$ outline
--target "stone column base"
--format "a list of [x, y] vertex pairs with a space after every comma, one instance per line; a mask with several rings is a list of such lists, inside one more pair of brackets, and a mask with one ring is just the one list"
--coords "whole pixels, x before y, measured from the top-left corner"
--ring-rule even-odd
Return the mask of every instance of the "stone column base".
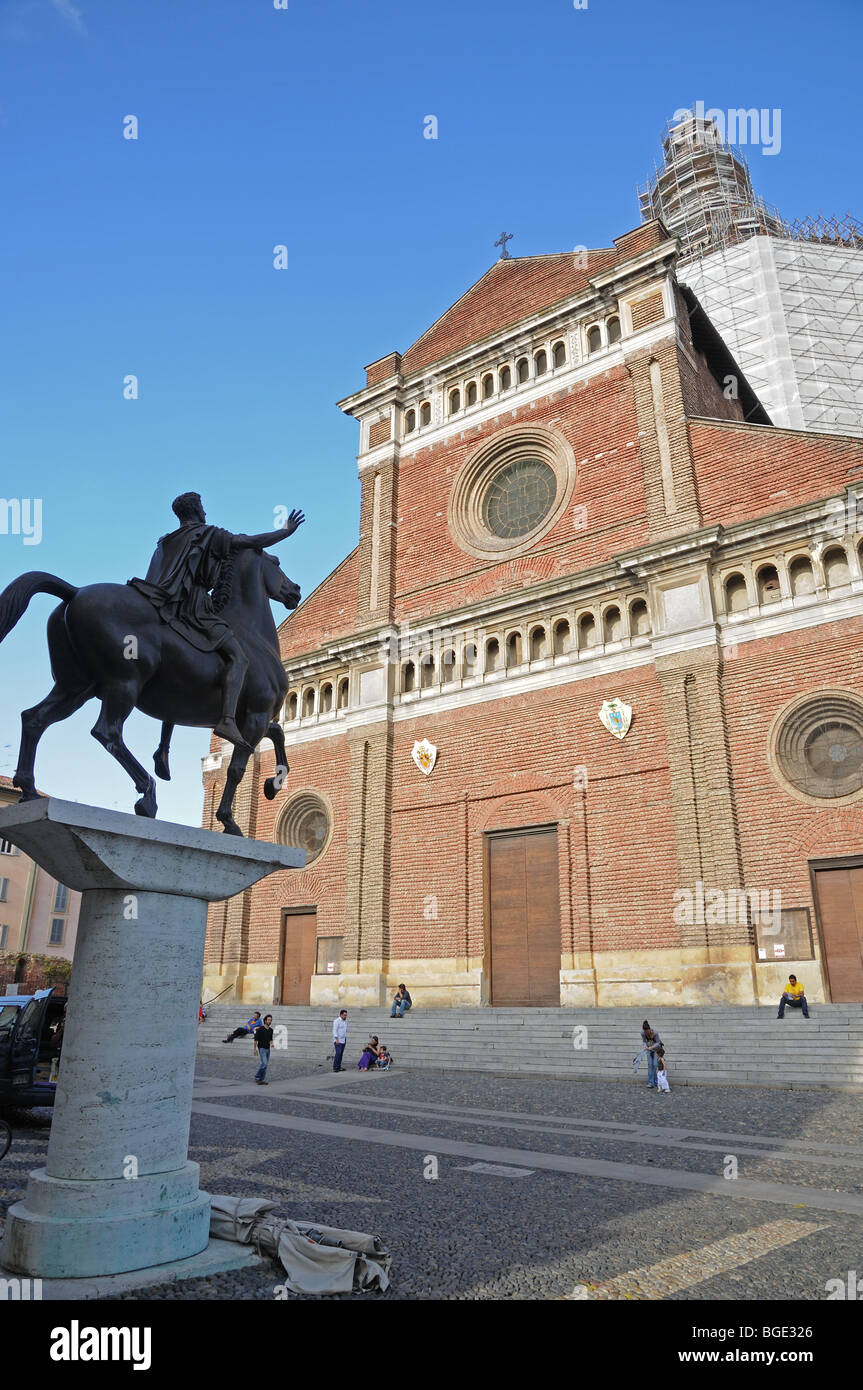
[[172, 1173], [99, 1181], [52, 1178], [42, 1169], [31, 1172], [25, 1198], [9, 1210], [3, 1249], [4, 1266], [19, 1273], [38, 1269], [41, 1278], [83, 1277], [125, 1272], [193, 1256], [206, 1249], [209, 1239], [210, 1198], [198, 1189], [199, 1165], [190, 1161]]

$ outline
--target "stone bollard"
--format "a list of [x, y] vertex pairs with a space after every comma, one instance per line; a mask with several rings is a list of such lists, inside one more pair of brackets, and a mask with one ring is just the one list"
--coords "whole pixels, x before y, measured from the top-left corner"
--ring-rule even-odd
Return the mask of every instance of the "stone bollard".
[[209, 1197], [198, 1190], [199, 1166], [187, 1159], [206, 921], [207, 903], [231, 897], [277, 869], [304, 867], [303, 851], [50, 798], [11, 806], [0, 811], [0, 835], [18, 846], [61, 883], [83, 892], [70, 997], [46, 1168], [31, 1172], [25, 1198], [9, 1209], [0, 1262], [4, 1269], [42, 1278], [76, 1278], [139, 1270], [200, 1254], [209, 1241]]

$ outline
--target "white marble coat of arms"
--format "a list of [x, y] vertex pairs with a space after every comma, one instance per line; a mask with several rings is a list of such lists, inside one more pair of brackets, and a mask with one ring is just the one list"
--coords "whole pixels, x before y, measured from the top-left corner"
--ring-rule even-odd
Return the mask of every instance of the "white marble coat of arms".
[[423, 740], [414, 742], [411, 755], [416, 765], [424, 775], [429, 775], [434, 768], [438, 752], [437, 747], [424, 738]]
[[608, 731], [616, 737], [622, 740], [626, 735], [630, 727], [632, 718], [632, 707], [623, 701], [615, 697], [614, 699], [604, 701], [599, 713], [599, 718]]

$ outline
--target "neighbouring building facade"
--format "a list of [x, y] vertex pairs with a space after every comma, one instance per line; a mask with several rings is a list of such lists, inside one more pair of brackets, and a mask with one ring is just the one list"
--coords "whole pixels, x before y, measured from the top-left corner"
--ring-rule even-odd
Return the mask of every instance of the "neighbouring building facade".
[[[81, 895], [56, 881], [9, 841], [0, 838], [0, 954], [8, 958], [35, 955], [70, 960], [74, 953]], [[20, 796], [9, 777], [0, 776], [0, 805], [16, 804]]]
[[[261, 794], [275, 755], [263, 744], [238, 792], [235, 813], [246, 834], [306, 848], [306, 869], [282, 872], [210, 911], [204, 992], [254, 1003], [379, 1004], [404, 980], [419, 1006], [572, 1006], [775, 1002], [790, 968], [812, 998], [863, 1001], [863, 442], [856, 437], [775, 427], [677, 267], [679, 241], [654, 219], [598, 251], [501, 259], [403, 354], [393, 352], [369, 365], [364, 386], [340, 404], [359, 423], [360, 543], [279, 629], [290, 688], [283, 715], [291, 774], [275, 801]], [[218, 739], [204, 763], [205, 825], [211, 827], [229, 758]]]

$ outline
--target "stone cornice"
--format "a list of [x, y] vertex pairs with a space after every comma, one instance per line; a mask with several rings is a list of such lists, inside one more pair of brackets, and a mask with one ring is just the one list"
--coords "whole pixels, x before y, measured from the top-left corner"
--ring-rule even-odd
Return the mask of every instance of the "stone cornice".
[[661, 573], [699, 564], [721, 565], [725, 560], [739, 562], [742, 549], [756, 550], [777, 542], [785, 546], [796, 539], [809, 540], [823, 531], [823, 540], [842, 540], [835, 527], [840, 505], [861, 497], [854, 485], [848, 485], [842, 494], [725, 527], [719, 524], [646, 545], [579, 572], [556, 577], [514, 592], [493, 594], [471, 604], [433, 611], [421, 622], [406, 624], [385, 624], [335, 640], [324, 647], [287, 658], [284, 664], [295, 680], [314, 679], [327, 671], [381, 660], [392, 642], [407, 643], [412, 632], [418, 636], [436, 630], [451, 633], [517, 624], [526, 618], [543, 613], [554, 617], [576, 603], [589, 604], [603, 599], [610, 602], [628, 588], [634, 597], [645, 592], [645, 582]]

